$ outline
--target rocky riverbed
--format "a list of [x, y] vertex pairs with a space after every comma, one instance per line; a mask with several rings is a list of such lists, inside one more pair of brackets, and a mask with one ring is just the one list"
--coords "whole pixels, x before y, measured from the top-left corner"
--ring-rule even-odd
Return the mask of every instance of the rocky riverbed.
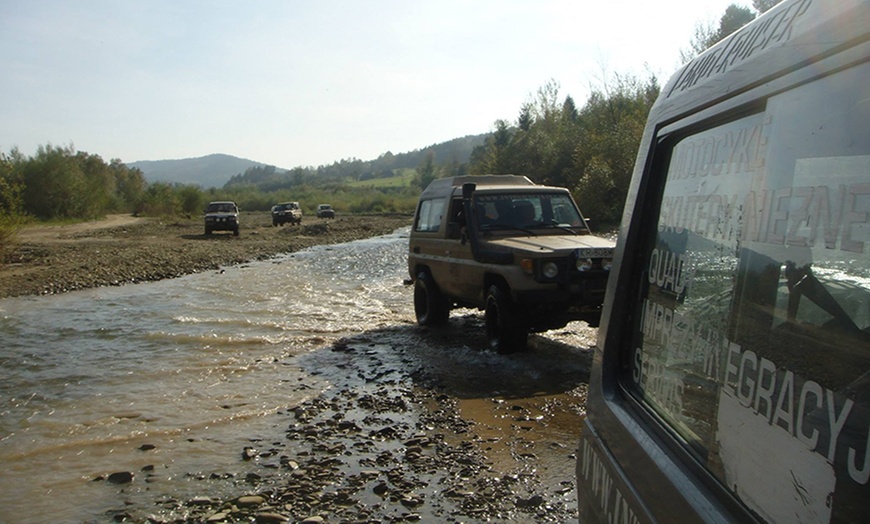
[[[199, 522], [303, 522], [307, 523], [494, 522], [569, 522], [577, 519], [573, 469], [578, 433], [584, 411], [588, 371], [596, 330], [580, 323], [530, 339], [530, 350], [524, 354], [501, 356], [473, 346], [482, 337], [482, 319], [478, 312], [459, 310], [445, 330], [426, 330], [406, 319], [335, 341], [323, 340], [321, 349], [279, 364], [300, 367], [313, 377], [322, 377], [331, 386], [306, 401], [285, 407], [270, 417], [275, 427], [269, 438], [258, 435], [239, 443], [234, 467], [180, 472], [157, 444], [145, 444], [137, 451], [151, 457], [147, 466], [133, 470], [120, 467], [90, 479], [90, 488], [117, 492], [125, 502], [94, 516], [94, 522], [190, 523]], [[241, 236], [220, 233], [204, 236], [200, 221], [119, 218], [92, 224], [25, 229], [0, 268], [0, 297], [55, 293], [84, 288], [156, 280], [264, 258], [318, 244], [330, 244], [385, 234], [410, 224], [409, 216], [340, 217], [331, 221], [305, 220], [301, 226], [272, 227], [267, 214], [244, 214]], [[198, 497], [147, 496], [169, 476], [181, 476], [200, 487]], [[287, 389], [306, 389], [308, 384], [287, 383]]]
[[[462, 413], [460, 395], [435, 371], [424, 370], [407, 328], [399, 327], [340, 341], [304, 365], [316, 366], [321, 374], [328, 375], [335, 385], [319, 396], [276, 414], [276, 424], [284, 427], [281, 439], [252, 439], [238, 449], [239, 468], [224, 472], [187, 472], [192, 481], [202, 484], [203, 495], [189, 500], [162, 498], [151, 507], [133, 504], [107, 511], [106, 517], [115, 521], [174, 523], [215, 522], [272, 522], [341, 523], [461, 522], [562, 523], [576, 520], [576, 494], [571, 470], [575, 456], [573, 445], [553, 439], [548, 426], [568, 420], [578, 423], [586, 389], [581, 386], [544, 399], [494, 397], [485, 399], [490, 415], [502, 421], [499, 428], [490, 427], [482, 420]], [[158, 462], [136, 472], [115, 472], [118, 489], [123, 490], [125, 483], [159, 482], [167, 466]], [[227, 498], [209, 496], [217, 483], [234, 485], [237, 495]], [[544, 463], [561, 460], [569, 473], [554, 474]], [[542, 351], [552, 351], [557, 344], [543, 341]], [[107, 476], [96, 481], [113, 482]]]

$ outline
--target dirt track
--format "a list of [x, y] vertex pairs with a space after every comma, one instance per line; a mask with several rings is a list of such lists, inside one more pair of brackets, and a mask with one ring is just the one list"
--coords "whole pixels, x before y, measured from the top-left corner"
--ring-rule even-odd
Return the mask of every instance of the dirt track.
[[411, 217], [404, 215], [366, 215], [340, 216], [332, 221], [306, 217], [300, 226], [271, 227], [270, 214], [263, 212], [241, 214], [241, 235], [237, 237], [220, 232], [205, 236], [202, 219], [198, 217], [171, 220], [120, 215], [112, 215], [103, 220], [63, 226], [32, 226], [22, 229], [16, 237], [14, 246], [6, 251], [0, 266], [0, 298], [13, 296], [54, 294], [79, 289], [158, 280], [273, 256], [280, 253], [297, 251], [314, 245], [338, 243], [385, 234], [410, 224]]

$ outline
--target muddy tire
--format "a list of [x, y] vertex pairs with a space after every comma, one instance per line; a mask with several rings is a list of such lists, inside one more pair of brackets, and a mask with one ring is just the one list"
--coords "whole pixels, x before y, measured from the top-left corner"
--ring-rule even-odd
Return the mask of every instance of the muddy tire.
[[416, 276], [414, 291], [414, 303], [415, 313], [417, 321], [420, 326], [441, 326], [447, 323], [449, 316], [449, 304], [447, 298], [440, 290], [432, 277], [428, 273], [422, 272]]
[[517, 313], [517, 309], [511, 301], [508, 293], [500, 287], [494, 285], [489, 288], [485, 305], [485, 330], [489, 348], [499, 353], [505, 354], [525, 349], [528, 337], [528, 329], [524, 321]]

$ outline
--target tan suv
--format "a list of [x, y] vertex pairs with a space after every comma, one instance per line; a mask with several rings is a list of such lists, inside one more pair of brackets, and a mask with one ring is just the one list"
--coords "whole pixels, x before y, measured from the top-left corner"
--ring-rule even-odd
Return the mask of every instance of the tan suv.
[[571, 320], [584, 320], [594, 326], [598, 323], [614, 247], [613, 242], [593, 235], [567, 189], [535, 184], [524, 175], [485, 175], [456, 177], [434, 180], [423, 192], [418, 203], [409, 243], [409, 273], [414, 287], [414, 305], [418, 324], [425, 326], [443, 325], [448, 321], [450, 308], [473, 307], [484, 311], [487, 338], [490, 348], [500, 352], [510, 352], [525, 347], [528, 334], [563, 327]]

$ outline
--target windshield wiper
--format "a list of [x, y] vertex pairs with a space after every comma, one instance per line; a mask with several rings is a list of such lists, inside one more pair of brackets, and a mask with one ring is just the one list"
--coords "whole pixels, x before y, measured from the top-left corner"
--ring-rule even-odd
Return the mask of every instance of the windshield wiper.
[[494, 223], [481, 226], [481, 230], [485, 232], [490, 232], [494, 230], [506, 230], [510, 229], [524, 232], [532, 236], [538, 236], [535, 232], [527, 228], [509, 224], [498, 223]]

